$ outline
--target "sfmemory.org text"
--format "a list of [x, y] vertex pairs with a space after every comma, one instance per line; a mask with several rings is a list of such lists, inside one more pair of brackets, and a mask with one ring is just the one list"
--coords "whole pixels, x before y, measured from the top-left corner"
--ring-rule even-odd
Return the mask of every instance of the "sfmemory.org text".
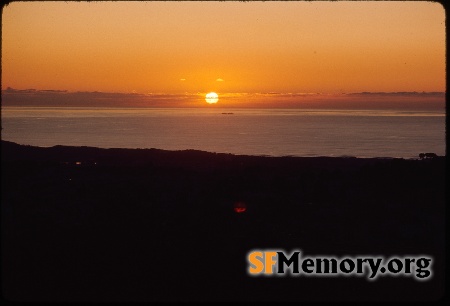
[[248, 263], [248, 274], [252, 276], [281, 276], [285, 275], [298, 276], [361, 276], [366, 276], [368, 280], [375, 280], [379, 276], [411, 276], [420, 281], [429, 280], [432, 276], [432, 258], [429, 256], [416, 256], [392, 257], [386, 258], [382, 256], [358, 256], [354, 257], [348, 256], [339, 258], [326, 256], [313, 256], [302, 257], [301, 250], [296, 250], [287, 255], [283, 250], [254, 250], [249, 252], [247, 257]]

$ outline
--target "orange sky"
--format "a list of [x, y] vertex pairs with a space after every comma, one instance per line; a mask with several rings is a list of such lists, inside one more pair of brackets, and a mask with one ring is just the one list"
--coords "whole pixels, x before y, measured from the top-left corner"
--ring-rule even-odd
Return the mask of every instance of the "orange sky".
[[345, 2], [159, 2], [14, 2], [3, 8], [2, 41], [2, 87], [83, 91], [155, 93], [191, 93], [215, 91], [219, 93], [247, 93], [270, 92], [293, 93], [328, 93], [412, 91], [445, 91], [445, 12], [441, 4], [430, 2], [391, 2], [367, 1]]

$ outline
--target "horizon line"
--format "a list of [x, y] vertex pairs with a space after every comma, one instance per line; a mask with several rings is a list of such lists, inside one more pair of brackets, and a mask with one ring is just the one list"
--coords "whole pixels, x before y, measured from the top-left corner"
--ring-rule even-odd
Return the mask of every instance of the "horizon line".
[[[325, 96], [348, 95], [439, 95], [446, 94], [446, 91], [369, 91], [347, 92], [332, 93], [326, 92], [281, 92], [277, 91], [257, 92], [227, 92], [213, 91], [225, 95], [263, 95], [276, 96], [280, 95], [293, 96], [308, 96], [321, 95]], [[164, 92], [138, 92], [134, 90], [130, 91], [103, 91], [93, 90], [95, 91], [81, 90], [72, 91], [70, 90], [48, 89], [36, 89], [34, 88], [18, 89], [12, 87], [8, 87], [5, 89], [1, 89], [2, 94], [4, 93], [66, 93], [70, 94], [77, 93], [106, 94], [117, 94], [143, 96], [190, 96], [203, 95], [214, 90], [206, 92], [180, 92], [176, 93]]]

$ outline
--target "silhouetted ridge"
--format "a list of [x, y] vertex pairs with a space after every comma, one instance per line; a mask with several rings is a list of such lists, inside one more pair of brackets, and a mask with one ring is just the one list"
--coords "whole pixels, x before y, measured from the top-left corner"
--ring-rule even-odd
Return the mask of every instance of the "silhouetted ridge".
[[[440, 297], [444, 289], [445, 209], [445, 158], [439, 157], [421, 160], [312, 157], [267, 157], [209, 153], [195, 150], [171, 151], [152, 149], [107, 149], [59, 146], [46, 148], [18, 145], [11, 142], [1, 141], [2, 200], [2, 283], [4, 296], [11, 300], [32, 301], [321, 301], [385, 300], [428, 300]], [[277, 249], [289, 251], [300, 248], [306, 255], [354, 256], [363, 254], [397, 256], [425, 254], [433, 257], [433, 279], [420, 283], [408, 277], [381, 277], [373, 283], [359, 277], [296, 277], [254, 278], [247, 275], [246, 256], [252, 249]]]

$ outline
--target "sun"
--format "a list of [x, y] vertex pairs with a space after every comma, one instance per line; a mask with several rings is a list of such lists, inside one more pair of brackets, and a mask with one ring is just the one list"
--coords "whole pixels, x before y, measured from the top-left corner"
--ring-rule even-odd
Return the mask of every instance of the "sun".
[[215, 92], [211, 92], [207, 94], [206, 95], [206, 99], [205, 97], [206, 102], [210, 104], [214, 104], [218, 102], [218, 96]]

